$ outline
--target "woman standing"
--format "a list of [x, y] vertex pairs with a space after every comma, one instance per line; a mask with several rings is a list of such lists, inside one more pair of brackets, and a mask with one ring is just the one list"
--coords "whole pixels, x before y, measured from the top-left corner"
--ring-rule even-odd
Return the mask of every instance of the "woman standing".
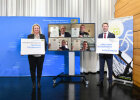
[[[30, 66], [31, 80], [32, 78], [33, 88], [37, 87], [36, 86], [36, 68], [37, 70], [37, 84], [39, 89], [40, 87], [40, 83], [42, 72], [44, 59], [45, 55], [35, 54], [37, 55], [28, 55], [28, 58]], [[45, 51], [46, 49], [46, 40], [44, 35], [42, 34], [41, 33], [41, 29], [39, 25], [38, 24], [34, 24], [32, 27], [32, 34], [28, 35], [28, 39], [45, 39]]]

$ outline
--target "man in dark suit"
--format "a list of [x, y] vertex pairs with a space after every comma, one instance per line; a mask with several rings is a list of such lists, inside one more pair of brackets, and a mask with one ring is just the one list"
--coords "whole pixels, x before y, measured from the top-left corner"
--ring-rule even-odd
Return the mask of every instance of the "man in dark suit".
[[[107, 61], [108, 68], [109, 72], [109, 80], [108, 78], [109, 83], [109, 87], [113, 86], [112, 85], [112, 70], [113, 58], [113, 54], [99, 54], [99, 58], [100, 68], [100, 79], [98, 84], [96, 85], [99, 86], [103, 86], [104, 74], [104, 69], [105, 61]], [[102, 24], [103, 32], [104, 33], [99, 34], [98, 38], [105, 38], [103, 39], [110, 38], [115, 38], [115, 35], [112, 33], [108, 32], [108, 26], [109, 28], [108, 23], [104, 23]]]
[[83, 24], [79, 26], [81, 27], [80, 28], [79, 37], [88, 37], [89, 35], [89, 33], [85, 32], [85, 28], [86, 29], [84, 24]]
[[71, 34], [69, 32], [65, 32], [66, 28], [63, 24], [60, 29], [60, 31], [59, 36], [62, 37], [71, 37]]
[[70, 49], [66, 48], [66, 41], [64, 40], [62, 40], [62, 46], [60, 47], [59, 48], [60, 51], [68, 51]]

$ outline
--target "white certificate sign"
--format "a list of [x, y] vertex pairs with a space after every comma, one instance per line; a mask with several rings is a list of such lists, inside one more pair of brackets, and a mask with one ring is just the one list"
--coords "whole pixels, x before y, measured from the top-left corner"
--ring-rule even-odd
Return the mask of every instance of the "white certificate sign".
[[49, 38], [49, 43], [50, 47], [49, 45], [49, 50], [58, 50], [59, 48], [59, 39], [57, 38]]
[[59, 27], [50, 27], [50, 37], [59, 37]]
[[79, 37], [79, 33], [80, 29], [78, 28], [72, 28], [72, 37]]
[[21, 39], [21, 55], [30, 55], [39, 54], [43, 54], [44, 56], [45, 52], [45, 40], [43, 39]]
[[80, 50], [80, 45], [81, 41], [79, 40], [73, 40], [73, 50]]
[[110, 38], [106, 39], [99, 39], [98, 37], [96, 47], [96, 53], [107, 54], [118, 54], [119, 52], [119, 39], [117, 38], [112, 38], [108, 39]]

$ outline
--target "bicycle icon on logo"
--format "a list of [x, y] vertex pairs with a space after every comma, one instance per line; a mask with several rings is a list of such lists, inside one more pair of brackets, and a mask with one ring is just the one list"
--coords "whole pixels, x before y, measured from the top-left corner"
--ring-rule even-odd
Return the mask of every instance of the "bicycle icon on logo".
[[[123, 49], [120, 51], [125, 52], [127, 52], [130, 46], [131, 43], [133, 46], [133, 42], [130, 38], [132, 37], [133, 39], [133, 34], [130, 32], [134, 32], [132, 30], [128, 30], [125, 35], [124, 38], [120, 38], [119, 42], [122, 43], [120, 45], [120, 49]], [[131, 33], [131, 34], [130, 35], [130, 33]]]

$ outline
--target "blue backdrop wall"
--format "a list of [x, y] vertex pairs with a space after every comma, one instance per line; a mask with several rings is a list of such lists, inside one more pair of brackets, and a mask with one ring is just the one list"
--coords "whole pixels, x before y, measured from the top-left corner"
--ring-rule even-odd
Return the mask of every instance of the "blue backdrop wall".
[[[1, 18], [0, 16], [0, 33], [1, 31], [0, 38], [0, 75], [1, 77], [6, 76], [30, 76], [29, 65], [27, 56], [21, 56], [20, 53], [20, 46], [21, 38], [27, 38], [27, 35], [31, 34], [32, 25], [35, 24], [39, 24], [41, 27], [42, 33], [46, 36], [47, 42], [48, 40], [48, 24], [52, 24], [79, 23], [81, 19], [77, 18], [61, 17], [6, 17], [2, 16]], [[45, 57], [43, 69], [43, 76], [55, 76], [61, 73], [62, 72], [68, 73], [68, 52], [53, 51], [49, 51], [47, 50]], [[80, 73], [80, 52], [76, 52], [75, 61], [75, 73], [78, 74]]]

